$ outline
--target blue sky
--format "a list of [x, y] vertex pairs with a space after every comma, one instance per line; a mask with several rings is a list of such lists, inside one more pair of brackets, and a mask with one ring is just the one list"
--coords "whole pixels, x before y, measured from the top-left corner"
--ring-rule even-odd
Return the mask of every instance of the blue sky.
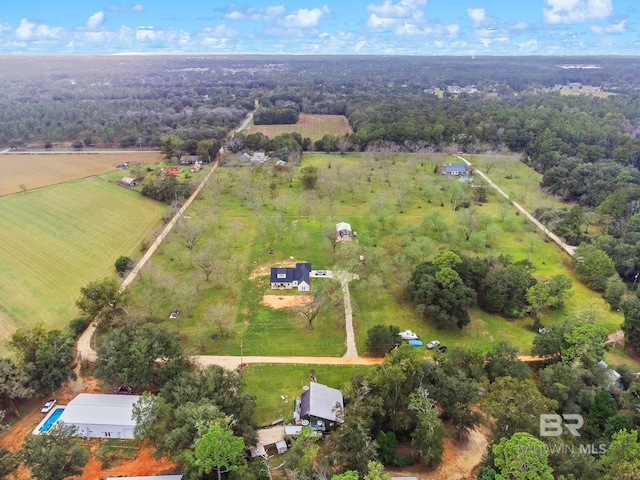
[[0, 9], [0, 54], [29, 53], [52, 54], [105, 54], [135, 52], [277, 53], [298, 54], [477, 55], [640, 55], [640, 2], [636, 0], [316, 0], [299, 1], [252, 0], [229, 3], [217, 0], [143, 0], [139, 3], [111, 3], [107, 0], [32, 0], [4, 1]]

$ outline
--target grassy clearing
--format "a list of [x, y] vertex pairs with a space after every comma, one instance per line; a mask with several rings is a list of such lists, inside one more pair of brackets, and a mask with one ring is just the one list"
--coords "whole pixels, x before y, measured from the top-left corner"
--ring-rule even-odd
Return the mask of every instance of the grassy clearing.
[[[274, 310], [259, 304], [264, 294], [270, 292], [267, 282], [269, 267], [291, 259], [310, 261], [316, 269], [343, 269], [359, 275], [361, 279], [351, 283], [357, 346], [360, 354], [364, 354], [367, 330], [377, 323], [393, 324], [416, 331], [425, 339], [437, 338], [450, 346], [469, 346], [486, 352], [499, 340], [508, 340], [528, 354], [533, 336], [531, 319], [508, 320], [472, 309], [472, 324], [462, 330], [440, 330], [415, 315], [414, 306], [404, 297], [404, 286], [416, 264], [432, 259], [445, 249], [454, 249], [469, 255], [511, 255], [514, 260], [530, 259], [535, 266], [535, 275], [540, 279], [561, 273], [573, 276], [570, 258], [545, 238], [501, 196], [489, 190], [487, 203], [474, 202], [475, 189], [458, 180], [433, 173], [436, 166], [453, 159], [440, 155], [393, 155], [380, 153], [341, 155], [305, 154], [303, 165], [316, 165], [320, 175], [314, 191], [303, 191], [296, 166], [291, 172], [279, 172], [268, 167], [221, 168], [190, 211], [190, 221], [204, 225], [205, 235], [191, 257], [173, 233], [154, 260], [155, 265], [140, 285], [136, 286], [141, 305], [146, 302], [161, 315], [150, 315], [169, 325], [168, 313], [181, 302], [187, 305], [184, 318], [170, 325], [176, 327], [192, 352], [239, 355], [241, 342], [246, 355], [341, 355], [344, 351], [343, 314], [338, 307], [320, 317], [310, 332], [303, 319], [291, 310]], [[499, 157], [489, 176], [526, 206], [560, 205], [537, 188], [538, 175], [512, 157]], [[608, 310], [601, 297], [574, 280], [574, 294], [560, 311], [542, 312], [542, 324], [550, 326], [590, 309], [611, 332], [620, 327], [622, 315]], [[206, 246], [216, 249], [218, 268], [208, 283], [191, 260]], [[338, 221], [348, 221], [358, 233], [353, 243], [336, 245], [335, 252], [323, 232], [333, 229]], [[497, 157], [471, 157], [481, 168]], [[468, 202], [469, 208], [454, 208]]]
[[318, 382], [334, 388], [342, 389], [348, 385], [353, 374], [364, 374], [372, 367], [360, 366], [299, 365], [275, 365], [251, 365], [242, 372], [249, 393], [256, 395], [256, 407], [255, 418], [259, 425], [267, 425], [276, 420], [282, 418], [287, 422], [291, 420], [295, 401], [302, 393], [302, 387], [310, 384], [309, 376], [312, 370], [315, 374]]
[[312, 141], [320, 140], [325, 134], [341, 136], [354, 132], [346, 119], [343, 115], [320, 115], [300, 114], [298, 123], [291, 125], [256, 125], [252, 124], [247, 130], [247, 134], [256, 133], [262, 133], [270, 138], [285, 133], [299, 133], [304, 138], [311, 138]]
[[[111, 184], [99, 177], [57, 185], [24, 194], [0, 198], [0, 242], [4, 247], [0, 252], [0, 308], [17, 327], [42, 322], [50, 327], [61, 327], [78, 314], [75, 304], [80, 288], [90, 281], [115, 273], [113, 265], [116, 258], [122, 254], [137, 258], [141, 243], [159, 223], [165, 207], [141, 197], [136, 193]], [[12, 332], [4, 329], [0, 336], [7, 336]]]

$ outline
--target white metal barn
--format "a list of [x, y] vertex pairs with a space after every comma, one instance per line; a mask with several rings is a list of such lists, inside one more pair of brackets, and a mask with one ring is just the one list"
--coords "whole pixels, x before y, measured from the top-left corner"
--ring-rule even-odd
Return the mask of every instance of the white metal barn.
[[139, 400], [140, 396], [134, 395], [92, 394], [81, 393], [68, 403], [58, 421], [68, 425], [75, 425], [78, 429], [78, 435], [89, 438], [112, 438], [133, 439], [134, 435], [135, 421], [132, 417], [133, 405]]

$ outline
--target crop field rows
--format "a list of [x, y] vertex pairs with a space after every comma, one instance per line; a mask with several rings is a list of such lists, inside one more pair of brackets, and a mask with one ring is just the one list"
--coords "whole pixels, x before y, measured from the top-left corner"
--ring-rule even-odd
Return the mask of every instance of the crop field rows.
[[[2, 308], [7, 316], [16, 322], [18, 326], [42, 322], [52, 327], [60, 327], [76, 316], [75, 301], [79, 294], [80, 287], [97, 278], [113, 274], [113, 261], [122, 254], [135, 256], [140, 242], [159, 222], [164, 207], [98, 178], [94, 178], [54, 186], [25, 194], [9, 196], [0, 200], [0, 242], [4, 247], [0, 253], [0, 296], [3, 300]], [[2, 336], [8, 335], [11, 331], [4, 330]]]
[[[86, 153], [32, 154], [0, 154], [0, 196], [31, 190], [68, 181], [108, 172], [114, 170], [117, 164], [124, 162], [141, 163], [147, 164], [159, 162], [162, 156], [158, 153], [143, 153], [134, 152], [125, 154], [90, 154]], [[124, 170], [123, 176], [127, 174]]]
[[300, 114], [298, 123], [293, 125], [251, 125], [248, 129], [247, 134], [260, 132], [272, 139], [276, 136], [285, 133], [291, 133], [298, 132], [304, 138], [311, 138], [312, 141], [320, 140], [325, 134], [341, 136], [353, 132], [345, 116], [339, 115], [318, 115]]

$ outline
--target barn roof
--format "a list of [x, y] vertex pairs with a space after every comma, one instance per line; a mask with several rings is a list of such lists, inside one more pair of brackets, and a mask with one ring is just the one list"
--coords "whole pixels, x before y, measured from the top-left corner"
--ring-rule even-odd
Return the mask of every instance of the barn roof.
[[331, 421], [338, 421], [338, 418], [334, 410], [337, 404], [342, 410], [343, 406], [343, 396], [341, 391], [316, 382], [311, 382], [308, 390], [301, 395], [301, 416], [309, 415]]

